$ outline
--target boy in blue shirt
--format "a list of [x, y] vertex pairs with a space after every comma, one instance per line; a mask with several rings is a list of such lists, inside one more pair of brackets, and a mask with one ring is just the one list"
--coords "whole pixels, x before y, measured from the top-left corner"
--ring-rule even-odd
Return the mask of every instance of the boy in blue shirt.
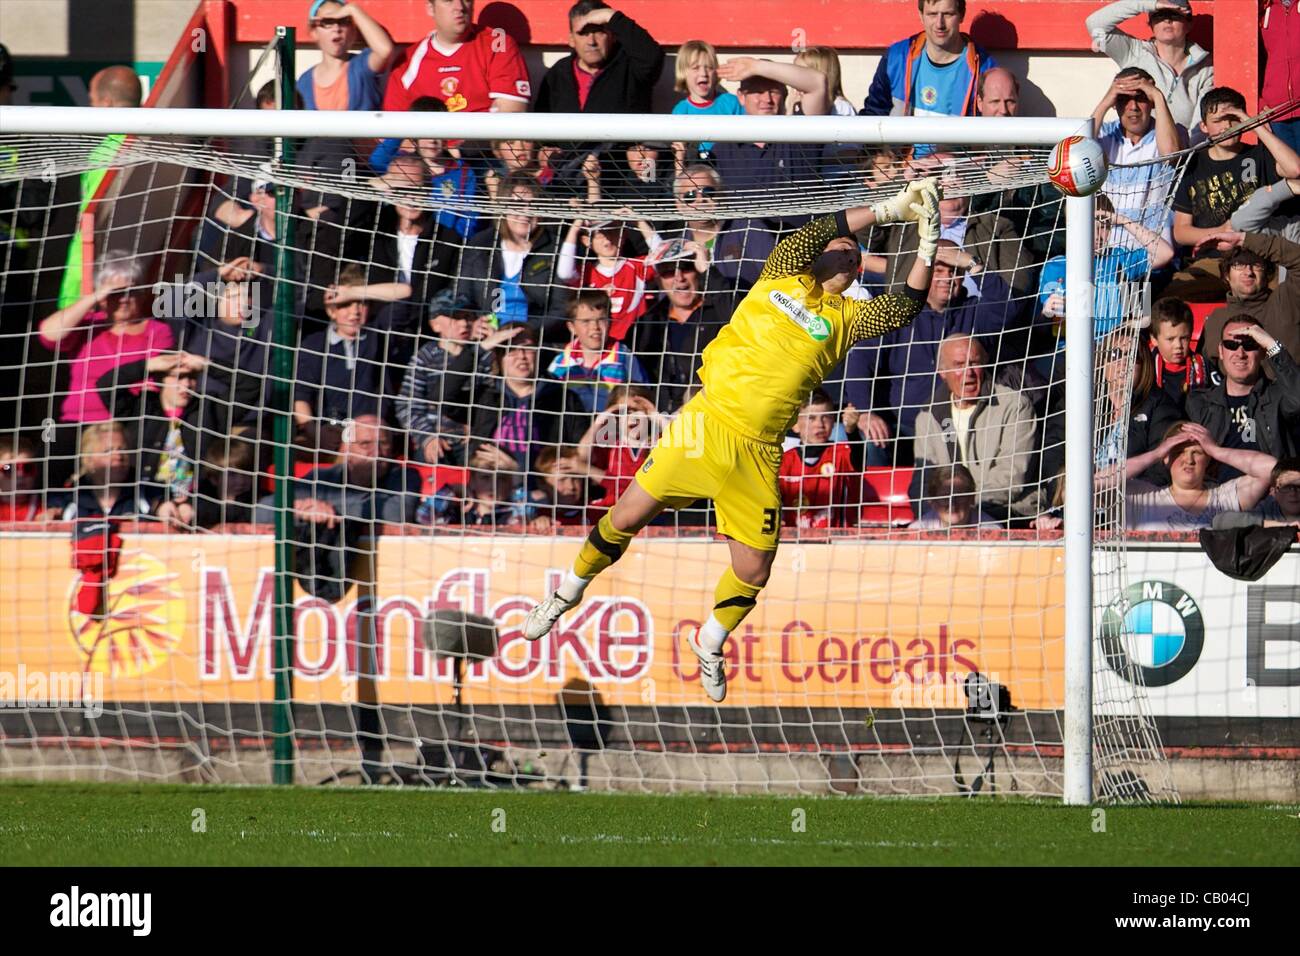
[[[673, 115], [744, 115], [744, 110], [738, 98], [721, 87], [718, 74], [718, 59], [714, 47], [705, 40], [689, 40], [679, 48], [675, 61], [676, 69], [675, 90], [687, 95], [672, 108]], [[703, 142], [697, 145], [700, 153], [712, 153], [713, 142]], [[678, 144], [678, 161], [684, 162], [685, 144]]]
[[[429, 171], [429, 181], [435, 202], [445, 202], [476, 195], [478, 191], [478, 177], [470, 166], [449, 151], [445, 140], [428, 138], [409, 140], [390, 138], [379, 142], [370, 155], [369, 161], [372, 169], [381, 175], [386, 172], [394, 157], [405, 148], [412, 148], [421, 157]], [[465, 240], [473, 234], [477, 224], [477, 217], [467, 210], [456, 211], [440, 207], [437, 211], [437, 225], [456, 231]], [[445, 104], [434, 97], [421, 97], [412, 103], [410, 112], [446, 112]]]
[[565, 403], [567, 410], [574, 411], [599, 412], [604, 410], [608, 402], [610, 389], [617, 385], [643, 384], [648, 381], [640, 364], [624, 344], [609, 339], [610, 319], [610, 300], [605, 290], [589, 290], [580, 293], [570, 307], [569, 331], [575, 337], [550, 364], [547, 371], [551, 377], [562, 382], [575, 401]]
[[[1171, 245], [1153, 230], [1115, 211], [1112, 202], [1103, 192], [1095, 195], [1094, 230], [1094, 335], [1098, 337], [1107, 334], [1129, 317], [1127, 284], [1146, 280], [1152, 270], [1161, 268], [1172, 261], [1174, 253]], [[1041, 273], [1038, 294], [1038, 309], [1042, 317], [1052, 320], [1058, 335], [1058, 348], [1064, 348], [1062, 321], [1065, 317], [1066, 257], [1057, 255], [1046, 262]], [[1124, 229], [1137, 241], [1133, 246], [1121, 247], [1108, 245], [1112, 227]]]

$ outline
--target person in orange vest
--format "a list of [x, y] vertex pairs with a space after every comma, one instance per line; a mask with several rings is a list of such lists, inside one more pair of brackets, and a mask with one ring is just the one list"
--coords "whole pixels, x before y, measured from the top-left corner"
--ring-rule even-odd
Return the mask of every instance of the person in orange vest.
[[932, 115], [973, 116], [977, 114], [977, 77], [996, 66], [992, 56], [977, 47], [971, 38], [959, 29], [965, 14], [965, 0], [917, 0], [923, 31], [892, 44], [881, 59], [860, 115]]

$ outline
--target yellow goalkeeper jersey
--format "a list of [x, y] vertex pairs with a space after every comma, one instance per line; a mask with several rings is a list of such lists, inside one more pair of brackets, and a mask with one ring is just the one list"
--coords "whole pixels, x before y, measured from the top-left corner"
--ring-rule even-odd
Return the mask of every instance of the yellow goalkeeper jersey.
[[923, 304], [905, 294], [884, 295], [867, 301], [826, 293], [810, 272], [812, 263], [834, 237], [850, 234], [841, 230], [839, 217], [827, 216], [812, 221], [779, 243], [768, 258], [757, 282], [736, 309], [729, 322], [703, 352], [700, 374], [706, 411], [740, 434], [762, 442], [780, 443], [796, 419], [801, 403], [845, 357], [852, 344], [860, 339], [878, 336], [911, 323]]

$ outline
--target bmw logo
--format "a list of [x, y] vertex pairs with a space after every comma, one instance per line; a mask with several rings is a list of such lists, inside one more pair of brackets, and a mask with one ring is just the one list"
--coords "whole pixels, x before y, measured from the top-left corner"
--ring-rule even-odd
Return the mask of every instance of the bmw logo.
[[1203, 648], [1205, 627], [1201, 611], [1191, 596], [1175, 585], [1160, 581], [1140, 581], [1126, 588], [1123, 595], [1106, 607], [1101, 624], [1100, 639], [1108, 666], [1116, 673], [1127, 680], [1150, 687], [1168, 686], [1185, 677], [1197, 663]]

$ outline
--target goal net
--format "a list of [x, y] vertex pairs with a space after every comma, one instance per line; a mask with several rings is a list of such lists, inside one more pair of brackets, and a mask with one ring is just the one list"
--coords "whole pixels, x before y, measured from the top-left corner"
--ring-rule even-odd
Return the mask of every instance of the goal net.
[[[1136, 667], [1092, 644], [1095, 623], [1124, 587], [1123, 483], [1092, 486], [1091, 472], [1123, 460], [1128, 399], [1149, 270], [1179, 165], [1115, 178], [1091, 221], [1092, 200], [1064, 200], [1045, 178], [1049, 144], [1078, 130], [1065, 120], [939, 121], [779, 118], [734, 144], [736, 127], [663, 117], [537, 117], [142, 111], [109, 136], [103, 110], [56, 134], [11, 108], [0, 141], [0, 193], [4, 492], [0, 544], [0, 673], [10, 682], [0, 716], [0, 775], [121, 779], [775, 792], [1066, 796], [1069, 748], [1098, 799], [1177, 799]], [[591, 527], [632, 481], [658, 437], [698, 389], [702, 353], [754, 285], [775, 246], [821, 215], [888, 197], [921, 175], [943, 184], [943, 239], [925, 310], [909, 328], [857, 343], [805, 405], [781, 452], [781, 549], [755, 609], [728, 641], [729, 694], [711, 705], [682, 633], [706, 619], [729, 554], [710, 501], [694, 501], [655, 520], [542, 642], [522, 639], [523, 615], [555, 587]], [[844, 295], [864, 300], [900, 291], [917, 249], [914, 225], [864, 229], [862, 273]], [[999, 410], [980, 421], [951, 399], [966, 375]], [[1067, 449], [1083, 447], [1081, 486], [1066, 509]], [[1090, 282], [1092, 242], [1123, 266]], [[1081, 560], [1084, 589], [1069, 608], [1068, 566]], [[1074, 379], [1066, 373], [1066, 315], [1076, 325]], [[1067, 520], [1086, 537], [1067, 557]]]

